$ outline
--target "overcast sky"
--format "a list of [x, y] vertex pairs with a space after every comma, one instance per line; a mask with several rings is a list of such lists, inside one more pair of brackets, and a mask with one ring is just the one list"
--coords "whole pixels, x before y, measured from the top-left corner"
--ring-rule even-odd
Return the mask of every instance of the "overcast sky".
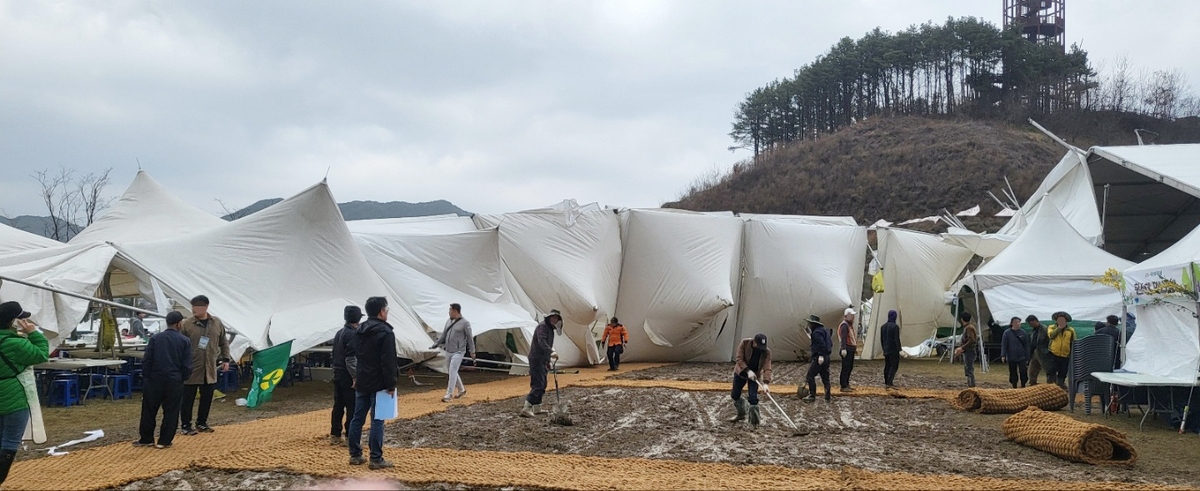
[[[687, 1], [267, 2], [39, 2], [0, 0], [0, 208], [6, 215], [45, 214], [31, 173], [63, 166], [87, 173], [114, 167], [111, 195], [120, 195], [140, 166], [187, 201], [214, 214], [222, 211], [215, 198], [240, 207], [262, 198], [290, 196], [327, 176], [337, 200], [449, 200], [469, 211], [493, 213], [542, 206], [566, 198], [619, 206], [656, 206], [677, 197], [690, 180], [714, 168], [726, 169], [748, 153], [727, 151], [734, 107], [749, 90], [791, 73], [845, 36], [857, 38], [877, 26], [889, 31], [949, 16], [974, 16], [999, 24], [1002, 0]], [[1138, 69], [1178, 68], [1200, 86], [1200, 1], [1070, 1], [1067, 12], [1067, 40], [1082, 44], [1098, 66], [1127, 54]]]

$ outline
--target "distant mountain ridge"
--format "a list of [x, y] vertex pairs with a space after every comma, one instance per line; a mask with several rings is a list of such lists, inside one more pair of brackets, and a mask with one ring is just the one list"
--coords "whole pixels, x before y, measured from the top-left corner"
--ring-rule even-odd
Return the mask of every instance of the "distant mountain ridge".
[[[344, 203], [338, 205], [346, 221], [356, 220], [413, 217], [452, 214], [469, 217], [470, 213], [445, 200], [414, 203], [396, 201], [383, 203], [374, 201], [355, 201]], [[0, 223], [38, 235], [49, 237], [52, 229], [50, 217], [23, 215], [11, 218], [0, 216]], [[261, 200], [221, 218], [229, 221], [251, 215], [281, 201], [281, 198]], [[69, 240], [74, 234], [70, 234], [63, 240]], [[60, 220], [60, 225], [67, 224]], [[63, 230], [70, 230], [65, 225]]]

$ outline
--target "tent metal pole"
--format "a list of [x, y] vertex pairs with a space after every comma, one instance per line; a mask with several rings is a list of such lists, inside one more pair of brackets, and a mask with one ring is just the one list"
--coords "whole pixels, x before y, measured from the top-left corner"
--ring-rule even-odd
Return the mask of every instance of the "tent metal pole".
[[[961, 290], [956, 293], [952, 300], [952, 313], [953, 319], [951, 323], [952, 331], [950, 339], [950, 346], [951, 364], [953, 364], [954, 354], [957, 344], [957, 340], [956, 338], [957, 334], [958, 318], [961, 311], [959, 304], [959, 298], [958, 294]], [[936, 324], [935, 326], [935, 337], [936, 335]]]
[[980, 354], [981, 371], [985, 373], [989, 372], [989, 365], [987, 360], [987, 356], [981, 332], [983, 331], [978, 326], [981, 320], [981, 310], [979, 298], [979, 292], [977, 288], [974, 288], [974, 294], [976, 307], [977, 327], [977, 342]]
[[161, 318], [166, 316], [155, 312], [131, 306], [90, 296], [75, 293], [44, 285], [37, 284], [1, 275], [0, 280], [5, 281], [9, 281], [30, 287], [41, 289], [68, 296], [101, 304], [129, 310]]
[[[1120, 330], [1119, 349], [1119, 361], [1122, 367], [1125, 365], [1126, 357], [1127, 330], [1128, 314], [1128, 306], [1123, 300], [1122, 305], [1122, 318], [1120, 322]], [[1123, 291], [1121, 295], [1125, 295]]]
[[[1189, 395], [1183, 411], [1179, 428], [1179, 434], [1184, 434], [1188, 414], [1190, 410], [1190, 406], [1197, 382], [1198, 374], [1200, 374], [1200, 360], [1198, 360], [1198, 364], [1196, 370], [1192, 373], [1190, 378], [1191, 386], [1189, 390]], [[1198, 334], [1200, 334], [1200, 300], [1198, 300], [1196, 306], [1196, 313]], [[1190, 269], [1191, 264], [1187, 265]]]

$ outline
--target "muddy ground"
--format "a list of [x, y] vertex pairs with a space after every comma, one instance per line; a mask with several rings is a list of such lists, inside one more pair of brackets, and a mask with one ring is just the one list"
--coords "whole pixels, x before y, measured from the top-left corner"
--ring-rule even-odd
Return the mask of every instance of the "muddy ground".
[[[228, 471], [205, 469], [190, 469], [169, 472], [155, 478], [136, 482], [117, 488], [111, 489], [129, 491], [156, 490], [187, 491], [213, 489], [294, 490], [413, 490], [454, 491], [472, 489], [480, 489], [459, 484], [441, 483], [434, 483], [422, 485], [410, 485], [395, 480], [377, 479], [373, 480], [361, 479], [323, 479], [305, 475], [280, 472]], [[505, 491], [514, 490], [518, 488], [496, 488]]]
[[792, 397], [775, 399], [809, 435], [796, 437], [768, 400], [761, 401], [762, 425], [756, 429], [745, 423], [735, 424], [726, 421], [734, 412], [728, 394], [709, 392], [689, 392], [658, 388], [646, 389], [594, 387], [565, 389], [564, 393], [572, 402], [572, 427], [551, 426], [546, 418], [528, 419], [517, 417], [521, 401], [516, 399], [456, 408], [420, 419], [393, 425], [387, 430], [387, 445], [402, 447], [437, 447], [468, 450], [521, 451], [576, 454], [606, 457], [634, 457], [741, 464], [770, 464], [790, 467], [839, 469], [846, 465], [876, 471], [1040, 479], [1129, 481], [1152, 483], [1200, 485], [1195, 475], [1168, 477], [1149, 469], [1110, 469], [1068, 462], [1006, 440], [999, 429], [1004, 416], [983, 416], [956, 411], [940, 400], [917, 400], [871, 397], [837, 398], [831, 403], [804, 403]]
[[[29, 445], [29, 451], [18, 452], [17, 460], [46, 457], [48, 452], [35, 450], [82, 437], [86, 431], [102, 429], [106, 436], [96, 441], [64, 448], [66, 452], [137, 439], [142, 394], [136, 391], [133, 398], [121, 400], [89, 399], [82, 406], [42, 408], [48, 440], [45, 445]], [[320, 381], [296, 382], [289, 387], [276, 387], [271, 402], [254, 409], [235, 405], [236, 399], [248, 394], [248, 383], [244, 382], [241, 391], [228, 394], [225, 399], [213, 401], [208, 423], [218, 432], [223, 425], [331, 408], [332, 402], [332, 383]], [[403, 379], [398, 386], [399, 393], [422, 392], [435, 387], [445, 387], [445, 375], [425, 372], [417, 381], [430, 385], [416, 386], [408, 379]], [[464, 381], [468, 384], [485, 382], [505, 378], [506, 374], [463, 372]]]
[[[899, 387], [938, 389], [963, 389], [967, 387], [962, 364], [938, 363], [934, 360], [901, 361], [895, 383]], [[613, 378], [644, 380], [664, 379], [706, 381], [731, 381], [733, 363], [683, 363], [621, 374]], [[881, 361], [860, 361], [856, 362], [851, 375], [851, 387], [862, 385], [869, 386], [883, 386], [883, 365]], [[775, 362], [772, 367], [773, 383], [803, 385], [809, 364], [794, 362]], [[995, 364], [989, 372], [984, 373], [976, 366], [975, 371], [977, 386], [987, 388], [1009, 388], [1007, 365]], [[833, 391], [838, 391], [841, 363], [835, 360], [830, 363], [830, 382]]]

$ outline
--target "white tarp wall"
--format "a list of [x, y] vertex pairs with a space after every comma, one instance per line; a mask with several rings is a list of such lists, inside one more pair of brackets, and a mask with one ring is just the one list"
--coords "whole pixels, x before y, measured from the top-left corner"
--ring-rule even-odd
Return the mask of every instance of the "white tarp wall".
[[[505, 293], [504, 278], [499, 253], [499, 234], [497, 229], [477, 230], [469, 218], [462, 218], [473, 229], [467, 232], [410, 234], [402, 227], [392, 227], [396, 234], [372, 233], [354, 233], [354, 238], [372, 267], [416, 314], [430, 332], [441, 333], [448, 318], [449, 303], [460, 303], [464, 317], [470, 321], [477, 340], [477, 350], [503, 354], [509, 352], [505, 347], [505, 334], [513, 333], [518, 350], [526, 353], [535, 325], [531, 313], [511, 301]], [[353, 231], [361, 228], [353, 221], [347, 223]]]
[[903, 229], [879, 228], [877, 232], [878, 254], [884, 277], [885, 291], [874, 295], [863, 356], [868, 359], [880, 356], [879, 328], [886, 322], [888, 310], [897, 310], [900, 314], [901, 346], [914, 346], [929, 338], [938, 326], [953, 326], [954, 320], [946, 301], [946, 291], [956, 280], [973, 256], [972, 251], [961, 246], [941, 241], [937, 236]]
[[766, 334], [775, 357], [782, 360], [796, 358], [800, 352], [807, 353], [810, 343], [804, 321], [811, 313], [820, 316], [824, 322], [836, 325], [846, 307], [858, 305], [861, 301], [867, 244], [867, 229], [856, 225], [852, 216], [841, 222], [832, 221], [835, 217], [823, 217], [819, 220], [810, 220], [806, 217], [767, 216], [742, 214], [744, 225], [743, 259], [745, 273], [741, 284], [738, 325], [742, 327], [742, 337], [749, 337], [758, 332]]
[[6, 225], [0, 223], [0, 258], [4, 255], [29, 250], [60, 246], [62, 243]]
[[1084, 154], [1075, 149], [1070, 149], [1050, 172], [1037, 189], [1005, 226], [998, 231], [997, 235], [1017, 236], [1033, 219], [1047, 194], [1071, 226], [1090, 243], [1097, 245], [1103, 245], [1103, 233], [1092, 180]]
[[1034, 313], [1041, 319], [1058, 310], [1069, 312], [1075, 320], [1099, 321], [1122, 311], [1122, 295], [1115, 289], [1093, 281], [1111, 268], [1120, 271], [1129, 268], [1133, 263], [1110, 254], [1095, 246], [1076, 231], [1055, 206], [1046, 206], [1047, 201], [1043, 199], [1043, 205], [1038, 208], [1030, 224], [1011, 245], [972, 275], [977, 290], [986, 297], [992, 316], [999, 322], [1014, 316], [1022, 318]]
[[263, 211], [210, 230], [148, 242], [115, 244], [122, 257], [159, 280], [168, 294], [185, 305], [192, 296], [203, 294], [211, 299], [211, 312], [248, 339], [252, 347], [259, 350], [291, 339], [293, 354], [328, 341], [343, 324], [341, 305], [363, 305], [369, 296], [389, 296], [389, 323], [394, 327], [400, 356], [420, 361], [433, 354], [427, 349], [431, 341], [417, 319], [371, 268], [356, 245], [326, 184], [322, 182]]
[[553, 207], [491, 216], [475, 215], [475, 223], [481, 228], [499, 227], [500, 255], [503, 262], [509, 292], [520, 305], [537, 314], [537, 320], [554, 308], [564, 315], [564, 336], [556, 336], [555, 349], [560, 355], [560, 366], [580, 366], [598, 363], [603, 358], [596, 345], [595, 327], [604, 325], [616, 310], [618, 284], [621, 272], [622, 250], [618, 221], [614, 212], [601, 209], [593, 204], [581, 207], [569, 200]]
[[[61, 244], [55, 247], [40, 248], [16, 253], [0, 255], [0, 275], [83, 295], [94, 296], [116, 252], [109, 244]], [[89, 301], [7, 281], [0, 284], [0, 302], [16, 301], [32, 314], [32, 319], [39, 325], [50, 340], [52, 348], [58, 346], [77, 326], [88, 310]]]
[[[1129, 309], [1135, 314], [1137, 321], [1136, 335], [1131, 337], [1126, 348], [1126, 360], [1122, 368], [1134, 372], [1175, 379], [1188, 384], [1195, 382], [1200, 364], [1200, 324], [1197, 319], [1196, 276], [1200, 268], [1200, 228], [1196, 228], [1174, 245], [1151, 258], [1127, 269], [1123, 273], [1125, 298]], [[1179, 288], [1174, 292], [1151, 294], [1151, 290], [1160, 289], [1168, 280]]]
[[742, 220], [729, 214], [711, 214], [658, 210], [625, 210], [623, 214], [624, 255], [617, 306], [617, 316], [628, 329], [630, 342], [622, 358], [629, 361], [730, 361], [738, 338], [735, 306], [741, 272]]

